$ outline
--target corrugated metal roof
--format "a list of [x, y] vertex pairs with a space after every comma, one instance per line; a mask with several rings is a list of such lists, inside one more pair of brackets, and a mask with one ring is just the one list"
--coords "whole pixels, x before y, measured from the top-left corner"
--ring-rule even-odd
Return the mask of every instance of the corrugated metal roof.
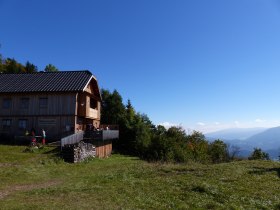
[[42, 72], [32, 73], [10, 74], [0, 74], [0, 93], [12, 93], [33, 92], [74, 92], [83, 91], [83, 90], [93, 75], [88, 71], [61, 71], [59, 72]]

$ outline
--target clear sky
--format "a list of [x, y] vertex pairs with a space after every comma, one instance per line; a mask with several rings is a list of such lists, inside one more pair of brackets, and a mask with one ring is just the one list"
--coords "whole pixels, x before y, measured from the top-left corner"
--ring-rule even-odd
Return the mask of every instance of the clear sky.
[[97, 77], [100, 87], [112, 90], [117, 89], [126, 101], [130, 98], [136, 110], [147, 114], [155, 124], [174, 125], [181, 125], [187, 129], [195, 129], [206, 132], [232, 127], [267, 127], [280, 125], [280, 1], [274, 0], [128, 0], [0, 0], [0, 53], [5, 57], [13, 57], [24, 64], [28, 60], [36, 65], [41, 71], [49, 63], [53, 64], [61, 70], [77, 70], [88, 69]]

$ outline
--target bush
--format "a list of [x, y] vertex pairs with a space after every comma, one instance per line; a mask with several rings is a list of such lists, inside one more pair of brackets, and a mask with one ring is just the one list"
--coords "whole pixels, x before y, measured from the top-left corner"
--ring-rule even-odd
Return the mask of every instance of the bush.
[[228, 150], [227, 146], [223, 141], [219, 140], [216, 140], [210, 144], [209, 147], [208, 153], [210, 156], [213, 163], [219, 163], [224, 162], [229, 160], [228, 154]]
[[248, 158], [250, 160], [270, 160], [269, 154], [265, 152], [264, 152], [259, 148], [254, 148], [254, 150]]

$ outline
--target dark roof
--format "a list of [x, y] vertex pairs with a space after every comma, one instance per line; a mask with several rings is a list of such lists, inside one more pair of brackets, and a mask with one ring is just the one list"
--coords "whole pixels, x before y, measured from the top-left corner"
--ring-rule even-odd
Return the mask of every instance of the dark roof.
[[88, 71], [61, 71], [59, 72], [42, 72], [30, 73], [10, 74], [0, 73], [0, 93], [13, 93], [34, 92], [78, 92], [83, 90], [90, 81], [93, 75]]

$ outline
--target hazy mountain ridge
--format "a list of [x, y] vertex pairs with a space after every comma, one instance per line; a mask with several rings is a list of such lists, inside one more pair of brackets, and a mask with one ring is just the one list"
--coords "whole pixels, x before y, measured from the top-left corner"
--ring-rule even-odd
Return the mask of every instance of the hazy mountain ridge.
[[280, 127], [275, 127], [273, 128], [240, 128], [228, 129], [210, 133], [205, 134], [206, 138], [210, 141], [212, 141], [216, 139], [220, 139], [224, 141], [229, 144], [239, 146], [241, 151], [240, 155], [244, 156], [248, 156], [253, 149], [257, 147], [269, 153], [270, 157], [274, 159], [278, 158], [280, 154]]
[[245, 140], [252, 136], [253, 136], [264, 131], [268, 129], [269, 128], [256, 127], [258, 128], [232, 128], [218, 131], [204, 134], [206, 137], [211, 138], [217, 139], [218, 138], [225, 140]]
[[274, 127], [276, 128], [271, 128], [263, 132], [257, 134], [245, 140], [250, 144], [255, 145], [257, 145], [256, 146], [266, 150], [275, 149], [275, 147], [280, 147], [280, 127]]

